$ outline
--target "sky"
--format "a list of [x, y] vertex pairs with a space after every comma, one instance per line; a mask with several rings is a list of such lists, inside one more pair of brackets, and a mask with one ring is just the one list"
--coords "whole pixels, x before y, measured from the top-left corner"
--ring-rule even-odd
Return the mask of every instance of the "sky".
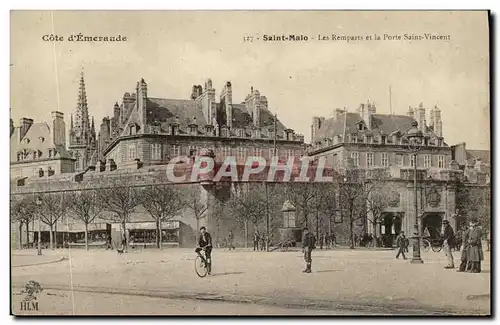
[[[442, 109], [443, 134], [448, 145], [466, 141], [468, 149], [490, 149], [489, 58], [489, 36], [487, 11], [466, 12], [286, 11], [187, 12], [171, 11], [11, 11], [11, 116], [17, 126], [21, 117], [30, 117], [36, 121], [50, 121], [52, 111], [58, 110], [64, 113], [68, 130], [70, 114], [75, 112], [80, 72], [84, 69], [89, 110], [98, 127], [103, 117], [111, 115], [113, 106], [127, 92], [134, 92], [137, 81], [144, 78], [148, 84], [148, 96], [188, 100], [193, 84], [204, 84], [207, 78], [212, 79], [217, 99], [225, 82], [231, 81], [233, 88], [233, 103], [242, 102], [252, 87], [268, 98], [269, 107], [285, 125], [304, 135], [307, 143], [310, 139], [310, 127], [314, 116], [331, 117], [336, 108], [346, 108], [353, 113], [362, 102], [369, 100], [376, 103], [378, 113], [406, 114], [409, 106], [415, 107], [422, 102], [427, 109], [437, 105]], [[342, 41], [318, 41], [318, 34], [329, 37], [333, 34], [350, 36], [401, 35], [406, 34], [419, 35], [427, 33], [451, 36], [449, 40], [429, 41], [382, 40]], [[126, 36], [128, 41], [100, 43], [67, 41], [70, 35], [80, 33], [89, 36]], [[263, 42], [262, 35], [308, 35], [308, 42]], [[53, 33], [65, 38], [63, 42], [42, 41], [42, 37]], [[254, 35], [254, 42], [244, 42], [244, 37]]]

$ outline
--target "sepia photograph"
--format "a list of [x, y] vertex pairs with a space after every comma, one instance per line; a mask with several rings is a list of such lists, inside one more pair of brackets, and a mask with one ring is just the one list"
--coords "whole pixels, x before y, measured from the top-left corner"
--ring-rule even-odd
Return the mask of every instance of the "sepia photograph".
[[20, 317], [108, 315], [127, 316], [491, 316], [491, 234], [490, 43], [491, 13], [486, 10], [467, 11], [185, 10], [11, 10], [10, 15], [10, 315]]

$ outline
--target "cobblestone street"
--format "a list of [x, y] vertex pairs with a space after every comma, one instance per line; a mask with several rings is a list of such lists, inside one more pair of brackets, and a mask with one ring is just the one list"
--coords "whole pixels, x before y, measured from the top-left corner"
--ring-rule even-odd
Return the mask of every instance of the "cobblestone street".
[[[66, 257], [63, 261], [41, 265], [17, 266], [13, 263], [12, 273], [13, 297], [13, 311], [17, 314], [127, 314], [142, 313], [179, 315], [184, 314], [303, 314], [490, 314], [490, 273], [489, 252], [485, 252], [482, 274], [459, 273], [444, 269], [445, 261], [444, 253], [427, 252], [422, 254], [425, 264], [410, 264], [409, 260], [396, 260], [394, 251], [347, 250], [315, 251], [313, 255], [313, 274], [301, 274], [304, 264], [301, 252], [262, 252], [213, 250], [213, 274], [204, 278], [198, 278], [194, 271], [194, 253], [189, 249], [167, 249], [162, 250], [135, 251], [120, 255], [113, 251], [96, 250], [92, 251], [71, 250], [71, 259], [67, 251], [44, 251], [43, 257], [36, 256], [36, 250], [14, 252], [14, 256], [22, 254], [24, 263], [46, 262], [49, 256], [55, 258]], [[39, 282], [44, 290], [38, 297], [39, 311], [20, 311], [21, 291], [30, 279]]]

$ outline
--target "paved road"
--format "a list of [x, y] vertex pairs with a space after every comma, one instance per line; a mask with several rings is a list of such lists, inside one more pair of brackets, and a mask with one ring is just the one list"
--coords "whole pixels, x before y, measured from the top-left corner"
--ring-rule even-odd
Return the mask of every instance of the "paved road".
[[[76, 314], [188, 314], [194, 312], [198, 314], [373, 314], [488, 314], [490, 310], [490, 284], [489, 261], [485, 261], [482, 274], [459, 273], [443, 269], [445, 262], [444, 253], [423, 252], [424, 264], [416, 265], [403, 260], [396, 260], [392, 251], [343, 250], [314, 252], [313, 273], [309, 274], [300, 273], [304, 266], [300, 252], [247, 252], [215, 250], [213, 276], [201, 279], [194, 274], [194, 256], [190, 249], [167, 249], [163, 251], [132, 252], [119, 256], [113, 251], [95, 251], [71, 250], [71, 258], [58, 263], [24, 267], [12, 268], [13, 293], [18, 293], [30, 279], [40, 283], [44, 289], [38, 300], [41, 313], [53, 313], [73, 314], [73, 300]], [[13, 304], [14, 311], [19, 313], [19, 301], [22, 295], [14, 295]], [[45, 254], [68, 256], [67, 252], [59, 251]]]

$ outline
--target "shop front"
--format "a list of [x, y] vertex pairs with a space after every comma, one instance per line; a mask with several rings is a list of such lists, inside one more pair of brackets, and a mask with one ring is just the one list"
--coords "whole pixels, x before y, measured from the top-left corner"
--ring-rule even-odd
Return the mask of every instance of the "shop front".
[[[137, 248], [156, 248], [156, 243], [157, 229], [155, 221], [139, 221], [126, 223], [126, 235], [129, 245], [132, 249]], [[161, 236], [162, 246], [167, 247], [188, 247], [193, 245], [189, 239], [193, 236], [190, 227], [181, 222], [176, 220], [166, 221], [161, 223]], [[112, 224], [114, 242], [119, 242], [122, 235], [122, 232], [119, 224]]]

